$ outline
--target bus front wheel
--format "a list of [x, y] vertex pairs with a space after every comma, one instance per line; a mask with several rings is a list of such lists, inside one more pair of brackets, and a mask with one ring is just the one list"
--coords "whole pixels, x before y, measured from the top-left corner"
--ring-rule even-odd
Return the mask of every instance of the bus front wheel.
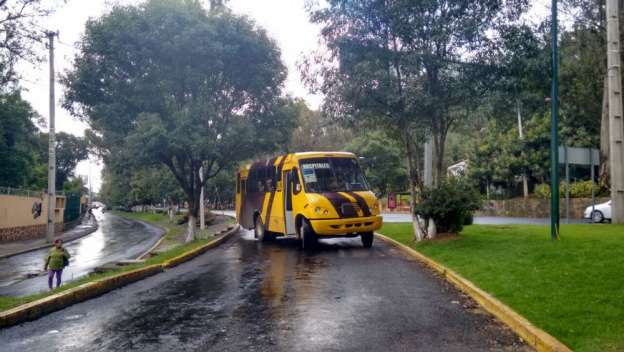
[[301, 229], [300, 229], [302, 249], [307, 250], [311, 250], [317, 247], [318, 242], [318, 238], [314, 232], [311, 226], [308, 222], [304, 220], [301, 225]]
[[365, 233], [360, 233], [360, 236], [362, 241], [363, 247], [367, 248], [371, 248], [373, 243], [374, 237], [374, 236], [373, 232], [363, 232]]

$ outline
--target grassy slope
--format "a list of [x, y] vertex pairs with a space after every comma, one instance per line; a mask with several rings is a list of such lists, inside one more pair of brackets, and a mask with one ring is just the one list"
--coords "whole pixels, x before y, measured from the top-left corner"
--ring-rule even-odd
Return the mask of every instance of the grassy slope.
[[[9, 296], [0, 296], [0, 311], [2, 311], [57, 293], [73, 288], [82, 284], [118, 274], [124, 272], [150, 265], [162, 263], [185, 252], [210, 242], [216, 238], [212, 238], [206, 239], [196, 240], [188, 244], [180, 245], [161, 253], [146, 260], [145, 263], [125, 266], [115, 270], [99, 274], [93, 273], [81, 278], [62, 285], [60, 288], [50, 291], [32, 295], [19, 297]], [[170, 224], [166, 216], [161, 214], [141, 213], [128, 213], [114, 212], [118, 215], [137, 220], [141, 220], [161, 227], [166, 230], [165, 238], [172, 240], [185, 231], [187, 225], [178, 225]]]
[[549, 229], [543, 226], [523, 225], [494, 226], [490, 225], [474, 225], [466, 227], [458, 239], [446, 241], [435, 241], [416, 244], [412, 241], [411, 224], [386, 224], [380, 231], [416, 249], [455, 270], [523, 315], [536, 325], [547, 331], [575, 350], [584, 351], [609, 351], [624, 350], [624, 226], [612, 225], [561, 225], [562, 240], [552, 242], [549, 238]]

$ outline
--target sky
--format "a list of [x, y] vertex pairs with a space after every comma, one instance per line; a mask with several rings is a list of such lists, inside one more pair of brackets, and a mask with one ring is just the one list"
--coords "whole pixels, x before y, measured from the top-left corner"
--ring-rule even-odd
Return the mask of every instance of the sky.
[[[265, 29], [281, 48], [282, 58], [288, 69], [289, 74], [285, 86], [285, 92], [295, 97], [303, 97], [311, 108], [317, 108], [322, 101], [322, 97], [310, 94], [301, 82], [298, 70], [298, 64], [306, 54], [312, 53], [318, 46], [320, 29], [309, 22], [304, 6], [305, 0], [230, 0], [228, 5], [235, 13], [248, 16], [259, 26]], [[89, 18], [97, 18], [108, 12], [114, 4], [139, 4], [141, 0], [70, 0], [62, 1], [56, 0], [57, 6], [55, 12], [39, 25], [43, 28], [59, 31], [59, 38], [55, 46], [55, 68], [57, 76], [71, 68], [73, 58], [77, 51], [74, 46], [84, 32], [84, 26]], [[49, 113], [49, 79], [48, 62], [36, 66], [24, 63], [18, 68], [23, 77], [22, 85], [24, 89], [23, 97], [30, 102], [36, 111], [47, 120]], [[78, 120], [61, 107], [60, 101], [63, 94], [63, 87], [58, 82], [55, 86], [56, 96], [56, 130], [82, 136], [87, 126], [84, 122]], [[101, 171], [103, 167], [101, 161], [92, 158], [88, 161], [83, 161], [77, 166], [76, 175], [91, 175], [93, 190], [97, 192], [101, 185]], [[532, 21], [538, 21], [549, 13], [549, 0], [531, 0], [532, 6], [527, 18]], [[41, 47], [41, 55], [47, 55], [47, 50]]]

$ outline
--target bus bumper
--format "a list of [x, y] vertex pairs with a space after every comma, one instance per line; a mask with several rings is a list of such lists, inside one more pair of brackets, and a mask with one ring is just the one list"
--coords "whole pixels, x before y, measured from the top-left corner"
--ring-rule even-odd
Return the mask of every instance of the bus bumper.
[[377, 231], [382, 225], [383, 220], [381, 216], [372, 216], [370, 217], [365, 217], [341, 219], [319, 220], [317, 219], [309, 220], [315, 233], [320, 236], [327, 236], [346, 235], [354, 233]]

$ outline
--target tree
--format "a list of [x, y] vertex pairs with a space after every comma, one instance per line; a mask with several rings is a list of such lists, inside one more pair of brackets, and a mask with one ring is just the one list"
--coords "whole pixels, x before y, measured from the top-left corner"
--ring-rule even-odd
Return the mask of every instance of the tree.
[[0, 1], [0, 91], [10, 83], [16, 83], [19, 77], [18, 73], [15, 70], [15, 65], [21, 60], [32, 62], [38, 62], [41, 58], [36, 55], [34, 48], [34, 44], [41, 42], [44, 33], [37, 23], [41, 18], [50, 14], [51, 10], [48, 6], [44, 6], [40, 0], [13, 0], [11, 1]]
[[35, 136], [36, 128], [33, 122], [38, 116], [29, 103], [22, 99], [19, 91], [4, 94], [0, 92], [0, 186], [11, 187], [28, 187], [33, 173], [33, 168], [36, 164], [36, 156], [34, 152], [36, 145], [36, 140]]
[[500, 128], [496, 120], [492, 120], [475, 142], [474, 151], [470, 157], [469, 175], [489, 197], [490, 186], [499, 186], [504, 188], [508, 194], [517, 182], [517, 176], [526, 175], [529, 180], [543, 184], [549, 177], [547, 171], [550, 164], [549, 155], [550, 146], [549, 121], [549, 114], [544, 115], [535, 115], [524, 123], [525, 136], [524, 140], [518, 140], [518, 131], [515, 127], [510, 129]]
[[303, 100], [297, 99], [292, 106], [294, 110], [293, 115], [297, 116], [296, 126], [293, 130], [288, 145], [283, 149], [287, 152], [324, 151], [343, 150], [348, 141], [352, 139], [352, 135], [351, 131], [342, 127], [333, 121], [323, 118], [320, 111], [311, 110]]
[[[432, 134], [436, 157], [435, 167], [438, 184], [445, 174], [443, 161], [447, 134], [457, 121], [469, 116], [491, 81], [490, 68], [492, 62], [489, 37], [501, 22], [512, 22], [518, 18], [526, 1], [429, 1], [331, 0], [326, 7], [311, 10], [312, 21], [323, 26], [322, 34], [328, 52], [305, 61], [303, 69], [309, 85], [325, 94], [324, 110], [336, 118], [350, 123], [385, 128], [401, 140], [404, 151], [413, 206], [420, 183], [418, 152], [413, 140], [424, 140], [425, 135]], [[416, 217], [414, 216], [414, 233], [419, 234]]]
[[366, 175], [367, 180], [373, 190], [381, 195], [386, 195], [390, 192], [402, 192], [408, 187], [407, 182], [407, 175], [404, 164], [402, 161], [401, 147], [396, 140], [387, 136], [381, 131], [370, 131], [359, 136], [354, 139], [346, 146], [346, 150], [354, 152], [357, 156], [361, 158], [360, 163]]
[[276, 149], [281, 135], [289, 134], [292, 126], [287, 99], [279, 98], [286, 73], [277, 46], [265, 33], [244, 17], [237, 17], [221, 6], [208, 13], [198, 0], [151, 0], [140, 6], [115, 7], [109, 14], [88, 23], [80, 52], [75, 60], [75, 68], [63, 79], [67, 86], [66, 105], [73, 113], [86, 119], [112, 155], [121, 146], [131, 153], [130, 157], [143, 166], [162, 165], [168, 168], [184, 192], [189, 205], [190, 218], [187, 242], [194, 238], [195, 219], [199, 209], [200, 182], [198, 172], [202, 165], [204, 183], [232, 164], [260, 153]]
[[130, 197], [133, 205], [157, 204], [163, 202], [170, 204], [179, 203], [184, 197], [184, 193], [170, 171], [163, 166], [151, 166], [153, 167], [135, 169], [130, 179], [130, 188], [131, 186]]
[[[56, 189], [62, 189], [65, 182], [74, 176], [74, 172], [76, 167], [79, 162], [88, 159], [89, 153], [87, 141], [83, 138], [59, 131], [56, 135]], [[47, 166], [48, 154], [48, 148], [49, 138], [47, 133], [39, 133], [39, 160]], [[47, 173], [45, 179], [47, 183]]]
[[63, 187], [63, 192], [67, 193], [88, 194], [88, 189], [84, 183], [84, 182], [83, 178], [79, 177], [75, 177], [71, 179], [64, 182]]

